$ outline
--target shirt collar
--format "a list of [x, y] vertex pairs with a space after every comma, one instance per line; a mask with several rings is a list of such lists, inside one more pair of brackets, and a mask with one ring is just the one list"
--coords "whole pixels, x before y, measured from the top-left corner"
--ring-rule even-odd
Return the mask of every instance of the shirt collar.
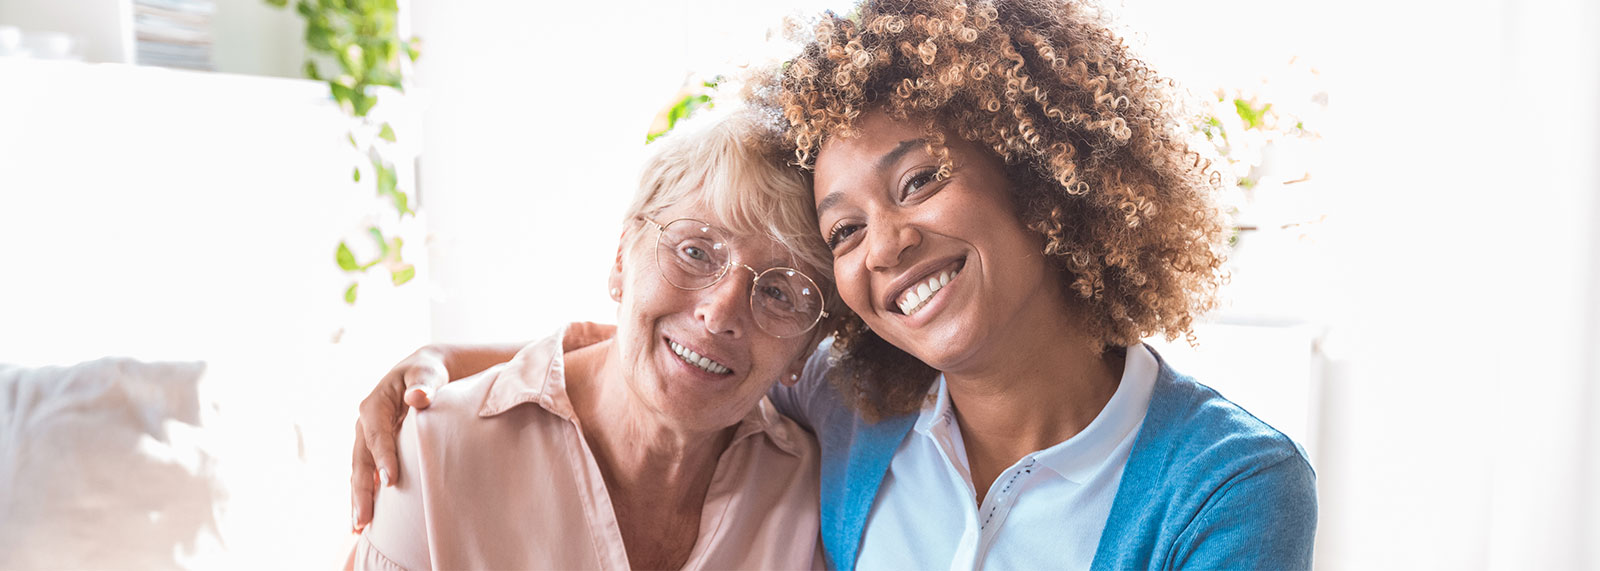
[[[1135, 433], [1142, 423], [1159, 370], [1159, 364], [1151, 351], [1143, 344], [1127, 347], [1123, 374], [1114, 395], [1086, 428], [1067, 440], [1032, 454], [1042, 464], [1066, 479], [1081, 484], [1092, 478], [1110, 459], [1116, 447], [1126, 438]], [[937, 441], [937, 432], [958, 429], [945, 378], [941, 374], [930, 392], [914, 426], [916, 432]], [[965, 451], [951, 451], [963, 458]]]
[[[535, 403], [550, 412], [570, 421], [577, 418], [568, 396], [565, 374], [564, 354], [612, 338], [617, 331], [614, 325], [578, 322], [565, 325], [553, 336], [531, 343], [519, 351], [513, 359], [498, 370], [478, 411], [480, 417], [496, 416], [522, 404]], [[780, 449], [793, 456], [800, 456], [804, 451], [804, 440], [793, 424], [785, 421], [767, 398], [763, 397], [737, 424], [733, 443], [753, 435], [764, 434]]]
[[1090, 425], [1069, 439], [1034, 454], [1037, 460], [1066, 479], [1080, 484], [1088, 481], [1101, 471], [1111, 459], [1116, 448], [1126, 439], [1133, 436], [1142, 424], [1160, 367], [1152, 353], [1143, 343], [1127, 347], [1123, 374], [1116, 391]]

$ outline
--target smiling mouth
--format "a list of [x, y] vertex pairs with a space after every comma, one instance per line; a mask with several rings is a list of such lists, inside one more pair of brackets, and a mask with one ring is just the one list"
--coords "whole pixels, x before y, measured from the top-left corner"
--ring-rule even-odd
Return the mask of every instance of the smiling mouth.
[[673, 353], [684, 362], [707, 372], [720, 375], [729, 374], [731, 369], [719, 363], [701, 355], [690, 349], [668, 338], [668, 344]]
[[964, 267], [964, 260], [955, 265], [936, 272], [925, 279], [909, 287], [898, 296], [895, 303], [900, 312], [908, 317], [916, 314], [959, 274]]

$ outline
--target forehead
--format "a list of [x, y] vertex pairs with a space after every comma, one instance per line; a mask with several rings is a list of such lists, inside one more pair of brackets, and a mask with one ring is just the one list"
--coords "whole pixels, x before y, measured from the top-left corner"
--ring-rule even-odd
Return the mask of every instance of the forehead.
[[837, 163], [840, 159], [849, 160], [853, 158], [876, 158], [905, 142], [925, 138], [927, 134], [926, 121], [913, 118], [897, 120], [882, 112], [875, 111], [863, 114], [852, 127], [852, 133], [830, 134], [818, 151], [817, 168], [822, 171], [824, 162]]
[[[838, 194], [854, 194], [850, 191], [865, 191], [866, 184], [889, 171], [906, 159], [925, 161], [931, 158], [927, 150], [929, 136], [927, 119], [910, 118], [897, 120], [880, 111], [866, 113], [853, 125], [852, 132], [829, 136], [819, 149], [815, 167], [813, 198], [820, 215], [824, 205], [844, 198]], [[946, 132], [944, 138], [947, 144], [954, 138]]]

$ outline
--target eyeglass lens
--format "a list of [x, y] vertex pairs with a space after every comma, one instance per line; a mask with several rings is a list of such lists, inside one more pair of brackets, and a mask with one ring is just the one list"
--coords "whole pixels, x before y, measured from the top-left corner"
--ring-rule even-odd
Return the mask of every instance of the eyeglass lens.
[[[658, 241], [657, 261], [664, 278], [675, 287], [693, 290], [707, 287], [720, 280], [728, 271], [732, 263], [732, 249], [727, 238], [720, 229], [692, 219], [680, 219], [665, 225]], [[751, 308], [758, 326], [772, 335], [786, 337], [806, 332], [819, 320], [823, 307], [822, 296], [814, 281], [801, 272], [788, 268], [771, 268], [758, 275], [751, 293]]]

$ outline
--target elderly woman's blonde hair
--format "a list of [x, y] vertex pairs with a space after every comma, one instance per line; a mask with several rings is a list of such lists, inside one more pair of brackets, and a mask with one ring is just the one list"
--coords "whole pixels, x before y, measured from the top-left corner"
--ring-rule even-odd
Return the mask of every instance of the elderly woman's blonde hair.
[[654, 217], [669, 205], [695, 201], [707, 208], [716, 219], [707, 221], [736, 234], [766, 236], [788, 248], [800, 268], [827, 292], [826, 308], [840, 307], [832, 273], [832, 257], [817, 227], [809, 175], [788, 163], [793, 149], [785, 144], [775, 111], [758, 106], [728, 104], [678, 123], [671, 132], [649, 144], [636, 197], [626, 212], [625, 224], [638, 224], [642, 216]]

